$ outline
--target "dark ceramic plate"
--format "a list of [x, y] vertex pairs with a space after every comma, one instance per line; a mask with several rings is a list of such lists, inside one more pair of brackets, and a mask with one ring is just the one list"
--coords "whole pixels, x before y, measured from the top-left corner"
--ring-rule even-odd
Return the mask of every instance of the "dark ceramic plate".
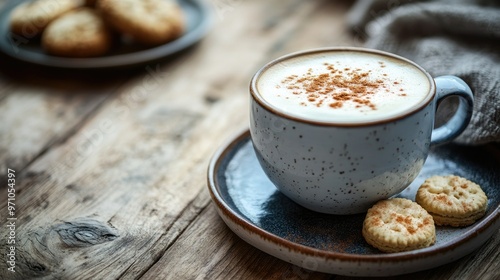
[[39, 38], [33, 38], [17, 36], [12, 35], [9, 28], [9, 17], [11, 11], [18, 5], [25, 1], [9, 1], [0, 12], [0, 51], [16, 59], [27, 62], [50, 67], [81, 69], [94, 69], [111, 68], [140, 65], [167, 57], [183, 50], [196, 43], [207, 33], [210, 23], [210, 14], [208, 6], [201, 1], [195, 0], [178, 0], [179, 3], [186, 16], [187, 24], [187, 28], [185, 32], [182, 36], [175, 40], [159, 46], [150, 48], [145, 48], [136, 44], [123, 42], [119, 44], [108, 54], [104, 56], [91, 58], [70, 58], [47, 55], [41, 48]]
[[209, 166], [208, 179], [210, 193], [220, 215], [227, 225], [240, 237], [257, 248], [283, 260], [308, 269], [336, 274], [356, 276], [385, 276], [409, 273], [435, 267], [458, 259], [478, 248], [493, 235], [497, 233], [500, 226], [499, 212], [500, 196], [500, 174], [497, 169], [500, 164], [500, 150], [493, 146], [471, 147], [452, 145], [441, 146], [432, 150], [418, 178], [398, 196], [413, 200], [419, 185], [429, 176], [436, 175], [455, 174], [476, 182], [481, 185], [489, 198], [487, 212], [484, 217], [471, 226], [463, 228], [437, 227], [437, 241], [432, 247], [406, 252], [385, 254], [367, 244], [360, 233], [365, 214], [340, 216], [317, 213], [306, 209], [296, 204], [280, 193], [266, 177], [257, 160], [247, 131], [235, 139], [216, 153]]

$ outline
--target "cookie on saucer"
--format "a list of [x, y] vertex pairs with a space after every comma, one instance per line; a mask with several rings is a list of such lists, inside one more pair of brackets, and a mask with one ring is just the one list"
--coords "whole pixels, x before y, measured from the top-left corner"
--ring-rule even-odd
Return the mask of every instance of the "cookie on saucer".
[[106, 53], [111, 48], [112, 42], [112, 34], [99, 14], [94, 10], [90, 8], [81, 8], [67, 13], [66, 13], [49, 24], [42, 35], [42, 46], [46, 52], [57, 56], [76, 57], [87, 57], [98, 56]]
[[183, 12], [180, 7], [175, 1], [155, 0], [99, 0], [96, 5], [103, 15], [107, 22], [121, 33], [128, 35], [137, 42], [151, 46], [163, 44], [176, 38], [182, 34], [185, 27]]
[[47, 25], [58, 17], [67, 12], [82, 6], [83, 2], [80, 0], [35, 0], [37, 1], [26, 2], [21, 4], [14, 8], [10, 15], [10, 28], [13, 33], [26, 37], [34, 37], [39, 35], [43, 32]]
[[416, 203], [408, 199], [402, 198], [394, 198], [385, 200], [378, 202], [368, 210], [363, 225], [362, 234], [367, 243], [380, 250], [388, 253], [414, 250], [427, 247], [435, 243], [436, 237], [434, 221], [432, 217], [426, 210]]
[[434, 220], [437, 225], [447, 225], [455, 227], [461, 227], [471, 225], [485, 214], [488, 200], [486, 195], [479, 185], [464, 178], [453, 175], [447, 176], [434, 176], [427, 179], [420, 187], [417, 192], [415, 200], [433, 216]]

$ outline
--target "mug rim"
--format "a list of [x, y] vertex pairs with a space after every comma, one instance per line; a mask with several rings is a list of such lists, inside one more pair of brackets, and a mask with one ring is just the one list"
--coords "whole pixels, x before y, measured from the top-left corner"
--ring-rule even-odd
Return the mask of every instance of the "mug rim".
[[[317, 48], [304, 50], [291, 53], [272, 60], [260, 68], [253, 76], [251, 80], [249, 89], [252, 99], [257, 102], [261, 106], [270, 112], [281, 117], [298, 122], [303, 123], [321, 126], [356, 127], [390, 123], [407, 117], [421, 110], [429, 104], [434, 98], [436, 94], [436, 86], [433, 78], [424, 68], [412, 61], [404, 57], [391, 53], [375, 49], [356, 47], [327, 47], [323, 48]], [[305, 55], [320, 53], [323, 52], [354, 52], [367, 53], [384, 56], [410, 64], [422, 72], [427, 77], [430, 87], [429, 91], [425, 98], [406, 110], [390, 117], [374, 120], [350, 122], [342, 122], [319, 120], [313, 120], [289, 114], [284, 111], [277, 108], [264, 99], [257, 89], [257, 82], [264, 72], [276, 64], [289, 59]]]

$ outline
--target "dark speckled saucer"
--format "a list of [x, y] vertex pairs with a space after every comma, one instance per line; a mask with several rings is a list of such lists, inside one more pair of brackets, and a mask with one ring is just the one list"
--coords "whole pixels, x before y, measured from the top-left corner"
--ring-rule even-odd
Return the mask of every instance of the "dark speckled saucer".
[[247, 131], [219, 150], [212, 159], [208, 172], [208, 181], [210, 193], [220, 215], [227, 225], [240, 237], [257, 248], [283, 260], [308, 269], [337, 274], [355, 276], [382, 276], [403, 274], [432, 268], [458, 259], [478, 248], [500, 228], [500, 188], [500, 174], [497, 169], [500, 164], [500, 149], [492, 146], [468, 147], [453, 145], [441, 146], [432, 150], [418, 178], [405, 190], [399, 196], [413, 200], [419, 186], [428, 176], [452, 174], [459, 175], [480, 184], [488, 196], [489, 200], [486, 216], [471, 226], [463, 228], [437, 227], [437, 243], [427, 248], [408, 252], [385, 254], [368, 245], [361, 236], [361, 231], [364, 214], [340, 216], [317, 213], [306, 209], [296, 204], [280, 193], [264, 174], [257, 160]]

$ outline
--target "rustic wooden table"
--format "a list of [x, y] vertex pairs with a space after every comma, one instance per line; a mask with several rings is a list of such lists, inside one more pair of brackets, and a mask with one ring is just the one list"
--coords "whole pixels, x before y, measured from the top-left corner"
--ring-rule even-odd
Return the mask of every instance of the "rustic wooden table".
[[[48, 69], [18, 62], [2, 56], [0, 62], [0, 206], [2, 259], [7, 255], [7, 169], [15, 170], [16, 273], [9, 272], [4, 258], [0, 263], [0, 279], [272, 279], [345, 279], [349, 278], [305, 270], [266, 254], [248, 244], [235, 235], [218, 216], [207, 189], [207, 167], [211, 157], [220, 145], [248, 126], [248, 84], [253, 73], [267, 61], [290, 52], [309, 48], [340, 45], [359, 45], [359, 41], [346, 31], [344, 20], [351, 1], [238, 1], [209, 1], [213, 7], [212, 28], [206, 37], [194, 47], [170, 59], [134, 69], [117, 71], [73, 71]], [[474, 253], [455, 262], [433, 269], [395, 278], [419, 277], [425, 279], [493, 279], [499, 276], [500, 235], [498, 231], [487, 243]]]

